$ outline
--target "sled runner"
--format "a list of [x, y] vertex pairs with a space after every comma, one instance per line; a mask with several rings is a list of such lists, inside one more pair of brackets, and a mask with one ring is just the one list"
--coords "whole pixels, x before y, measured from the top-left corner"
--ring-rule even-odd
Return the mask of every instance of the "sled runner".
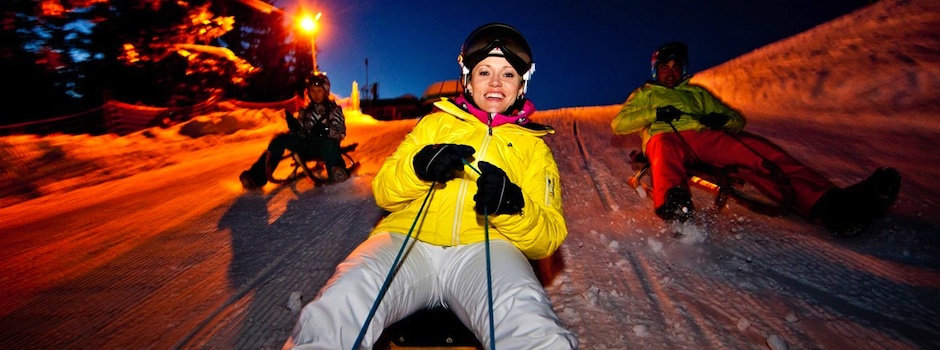
[[439, 349], [444, 350], [483, 350], [482, 346], [471, 331], [465, 327], [459, 319], [450, 311], [441, 307], [419, 311], [388, 327], [384, 330], [374, 348], [378, 350], [406, 349], [423, 350]]
[[[770, 216], [783, 216], [789, 213], [792, 204], [795, 199], [792, 188], [784, 183], [780, 185], [784, 198], [779, 202], [765, 196], [757, 189], [747, 183], [742, 175], [745, 170], [734, 167], [721, 168], [702, 164], [698, 164], [688, 168], [690, 185], [700, 188], [716, 196], [714, 202], [715, 211], [719, 212], [726, 204], [729, 199], [753, 212]], [[638, 150], [634, 150], [629, 154], [636, 174], [627, 181], [642, 198], [652, 191], [651, 171], [649, 160]], [[766, 176], [755, 174], [751, 176]]]
[[[297, 152], [293, 152], [288, 150], [282, 160], [291, 159], [290, 170], [285, 167], [279, 167], [268, 172], [268, 181], [277, 184], [288, 183], [293, 181], [300, 177], [304, 176], [308, 178], [315, 184], [325, 183], [330, 181], [329, 173], [325, 162], [319, 157], [306, 157]], [[353, 143], [340, 148], [340, 153], [343, 160], [347, 176], [351, 175], [359, 166], [359, 162], [349, 154], [357, 148], [358, 143]]]

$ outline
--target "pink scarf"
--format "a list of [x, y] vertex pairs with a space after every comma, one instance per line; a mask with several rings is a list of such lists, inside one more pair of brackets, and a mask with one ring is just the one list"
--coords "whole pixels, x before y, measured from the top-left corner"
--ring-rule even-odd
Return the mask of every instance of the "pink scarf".
[[460, 95], [453, 101], [460, 107], [478, 118], [482, 122], [492, 127], [510, 123], [519, 125], [523, 125], [529, 122], [529, 116], [533, 114], [536, 110], [534, 105], [529, 99], [525, 99], [521, 109], [510, 109], [509, 115], [499, 114], [495, 114], [491, 123], [489, 120], [489, 113], [479, 109], [473, 104], [468, 102], [464, 95]]

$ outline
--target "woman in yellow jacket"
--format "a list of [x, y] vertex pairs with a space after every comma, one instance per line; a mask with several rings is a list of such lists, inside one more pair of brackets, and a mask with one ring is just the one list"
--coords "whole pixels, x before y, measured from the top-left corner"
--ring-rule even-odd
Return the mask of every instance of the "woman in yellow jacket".
[[[476, 28], [465, 41], [459, 59], [463, 74], [464, 94], [452, 101], [445, 99], [434, 104], [441, 110], [423, 117], [378, 172], [372, 184], [377, 205], [391, 213], [380, 222], [369, 237], [342, 262], [315, 300], [306, 306], [285, 348], [310, 349], [348, 349], [358, 346], [371, 349], [384, 328], [423, 308], [448, 307], [488, 349], [492, 340], [498, 349], [577, 349], [576, 336], [562, 325], [527, 259], [541, 259], [551, 256], [566, 238], [567, 230], [563, 214], [558, 170], [553, 155], [541, 137], [553, 133], [553, 129], [529, 121], [536, 107], [523, 95], [534, 68], [531, 52], [521, 33], [506, 24], [493, 23]], [[387, 275], [405, 241], [409, 245], [399, 263], [396, 272], [360, 344], [354, 344]], [[491, 261], [493, 330], [491, 335], [487, 258]]]

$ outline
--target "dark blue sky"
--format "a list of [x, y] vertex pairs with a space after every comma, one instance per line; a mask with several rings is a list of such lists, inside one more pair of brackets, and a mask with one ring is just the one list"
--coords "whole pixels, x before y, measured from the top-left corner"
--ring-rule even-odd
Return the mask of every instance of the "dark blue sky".
[[[391, 98], [411, 94], [419, 97], [430, 83], [460, 77], [456, 58], [463, 40], [475, 27], [490, 22], [503, 22], [518, 28], [527, 38], [532, 47], [536, 69], [527, 94], [539, 109], [620, 104], [634, 88], [643, 83], [649, 76], [649, 55], [660, 43], [671, 41], [685, 41], [690, 47], [690, 71], [701, 71], [766, 45], [802, 32], [867, 5], [870, 0], [825, 0], [759, 1], [750, 0], [694, 1], [663, 0], [657, 1], [604, 0], [598, 1], [527, 0], [523, 1], [424, 1], [402, 0], [326, 1], [298, 0], [323, 13], [321, 35], [317, 38], [319, 67], [331, 77], [336, 94], [349, 97], [353, 80], [363, 86], [368, 82], [379, 82], [379, 98]], [[275, 4], [293, 13], [296, 0], [282, 0]]]

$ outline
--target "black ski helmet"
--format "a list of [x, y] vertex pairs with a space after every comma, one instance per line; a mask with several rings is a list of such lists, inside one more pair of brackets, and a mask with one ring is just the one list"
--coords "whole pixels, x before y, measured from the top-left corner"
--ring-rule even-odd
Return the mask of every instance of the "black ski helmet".
[[510, 64], [523, 78], [523, 94], [528, 81], [535, 70], [535, 65], [532, 59], [532, 53], [529, 45], [521, 32], [509, 25], [501, 23], [489, 23], [475, 29], [466, 39], [461, 47], [458, 62], [461, 68], [462, 81], [466, 89], [469, 79], [470, 71], [480, 62], [488, 56], [503, 56]]
[[688, 50], [686, 44], [682, 42], [670, 42], [662, 45], [655, 51], [653, 53], [651, 59], [651, 75], [654, 80], [657, 80], [656, 66], [662, 63], [667, 63], [671, 60], [675, 60], [677, 64], [681, 65], [683, 77], [687, 76], [688, 62]]
[[322, 72], [317, 72], [310, 75], [306, 80], [306, 86], [309, 90], [309, 88], [315, 86], [321, 86], [325, 89], [327, 93], [330, 93], [331, 85], [330, 81], [326, 74]]

